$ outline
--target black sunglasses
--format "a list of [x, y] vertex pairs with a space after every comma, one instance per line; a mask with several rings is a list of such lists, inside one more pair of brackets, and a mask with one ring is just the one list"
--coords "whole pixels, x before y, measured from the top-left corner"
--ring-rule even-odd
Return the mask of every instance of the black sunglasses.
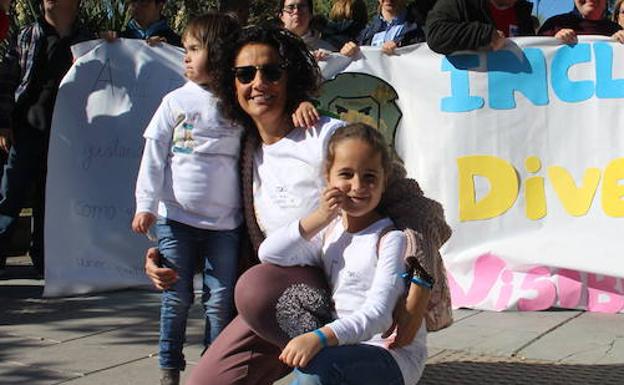
[[251, 66], [253, 65], [236, 67], [232, 69], [236, 78], [239, 82], [243, 84], [247, 84], [251, 82], [255, 79], [257, 71], [261, 71], [266, 80], [270, 82], [276, 82], [281, 79], [282, 75], [286, 68], [286, 64], [269, 64], [265, 65]]

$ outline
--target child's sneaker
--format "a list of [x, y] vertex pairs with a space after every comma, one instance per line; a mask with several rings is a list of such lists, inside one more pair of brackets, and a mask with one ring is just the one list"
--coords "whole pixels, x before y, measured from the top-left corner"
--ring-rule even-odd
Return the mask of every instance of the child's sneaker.
[[178, 369], [161, 369], [161, 375], [160, 384], [163, 385], [179, 385], [180, 381], [180, 373]]

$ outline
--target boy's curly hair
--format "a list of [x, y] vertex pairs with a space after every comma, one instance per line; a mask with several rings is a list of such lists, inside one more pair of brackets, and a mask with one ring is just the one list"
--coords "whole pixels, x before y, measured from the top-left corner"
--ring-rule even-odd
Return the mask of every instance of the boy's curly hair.
[[[187, 25], [182, 34], [182, 40], [188, 37], [196, 39], [207, 52], [206, 71], [212, 75], [224, 59], [224, 54], [228, 51], [225, 47], [225, 41], [236, 35], [240, 32], [240, 26], [237, 20], [232, 15], [213, 12], [207, 13], [193, 18]], [[213, 88], [213, 84], [209, 84], [209, 88]]]

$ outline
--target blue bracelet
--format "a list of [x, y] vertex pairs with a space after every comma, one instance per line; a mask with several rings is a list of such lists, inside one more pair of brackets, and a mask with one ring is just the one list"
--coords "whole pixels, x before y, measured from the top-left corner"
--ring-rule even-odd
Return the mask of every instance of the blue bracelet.
[[319, 337], [322, 347], [324, 348], [328, 346], [328, 341], [326, 335], [319, 329], [317, 329], [312, 332]]
[[407, 272], [402, 274], [401, 273], [401, 278], [406, 279], [408, 279], [413, 283], [424, 288], [431, 290], [433, 286], [433, 284], [432, 283], [425, 280], [420, 277], [415, 275], [411, 275], [411, 274]]
[[427, 289], [431, 290], [433, 286], [431, 283], [426, 281], [421, 278], [416, 276], [412, 276], [410, 279], [411, 282], [417, 285]]

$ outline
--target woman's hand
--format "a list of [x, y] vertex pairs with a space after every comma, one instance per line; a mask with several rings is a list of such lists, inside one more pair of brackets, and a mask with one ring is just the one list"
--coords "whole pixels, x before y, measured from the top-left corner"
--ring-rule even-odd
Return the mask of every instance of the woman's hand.
[[394, 55], [395, 53], [395, 51], [398, 46], [396, 42], [392, 40], [384, 42], [381, 48], [383, 53], [387, 54], [388, 55]]
[[291, 367], [305, 367], [322, 348], [322, 345], [318, 336], [310, 332], [298, 336], [290, 340], [280, 355], [279, 358], [283, 363]]
[[344, 44], [342, 48], [340, 49], [339, 53], [344, 56], [351, 57], [355, 56], [359, 51], [359, 47], [356, 43], [351, 41]]
[[300, 103], [296, 110], [292, 115], [293, 124], [297, 127], [304, 127], [311, 128], [319, 121], [320, 117], [317, 110], [311, 102], [305, 101]]
[[170, 268], [163, 267], [159, 267], [161, 258], [161, 256], [157, 248], [148, 248], [145, 258], [145, 272], [156, 288], [163, 290], [168, 289], [177, 281], [178, 277], [176, 271]]
[[556, 33], [554, 37], [563, 43], [568, 44], [576, 44], [578, 40], [575, 32], [573, 29], [565, 28], [560, 30]]
[[147, 212], [141, 212], [136, 214], [132, 222], [132, 230], [137, 233], [146, 234], [151, 226], [155, 223], [156, 219], [155, 215], [151, 213]]

